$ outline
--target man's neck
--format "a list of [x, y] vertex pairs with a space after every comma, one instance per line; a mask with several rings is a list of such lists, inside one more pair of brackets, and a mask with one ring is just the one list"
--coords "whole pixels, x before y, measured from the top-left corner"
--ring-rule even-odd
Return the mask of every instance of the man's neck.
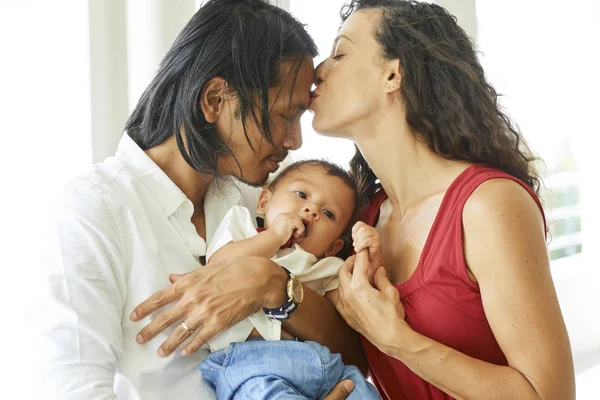
[[193, 169], [184, 159], [177, 145], [175, 135], [171, 137], [159, 145], [144, 151], [182, 191], [186, 196], [194, 205], [194, 214], [203, 213], [204, 197], [210, 184], [214, 179], [214, 175], [203, 174]]

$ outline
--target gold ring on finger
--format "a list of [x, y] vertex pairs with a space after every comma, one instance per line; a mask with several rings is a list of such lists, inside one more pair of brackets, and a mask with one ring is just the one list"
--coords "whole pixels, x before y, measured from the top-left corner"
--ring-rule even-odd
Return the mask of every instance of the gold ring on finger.
[[193, 329], [188, 325], [187, 325], [185, 321], [184, 320], [181, 324], [181, 325], [185, 331], [186, 330], [188, 333], [193, 334], [195, 330]]

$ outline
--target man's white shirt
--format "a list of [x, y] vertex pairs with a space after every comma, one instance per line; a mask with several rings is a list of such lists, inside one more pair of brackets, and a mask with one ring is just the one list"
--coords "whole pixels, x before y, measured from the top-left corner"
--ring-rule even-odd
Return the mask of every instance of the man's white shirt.
[[[130, 322], [129, 315], [136, 306], [155, 292], [169, 286], [169, 273], [187, 273], [199, 267], [199, 257], [206, 255], [206, 243], [197, 233], [191, 221], [194, 206], [184, 194], [128, 135], [124, 133], [114, 157], [94, 166], [91, 171], [73, 181], [64, 189], [58, 214], [58, 245], [43, 265], [44, 277], [48, 291], [40, 320], [47, 372], [49, 399], [116, 399], [122, 400], [183, 399], [215, 399], [213, 391], [204, 384], [197, 366], [209, 354], [206, 348], [184, 358], [176, 351], [165, 359], [157, 356], [157, 349], [174, 329], [170, 327], [145, 345], [136, 344], [135, 335], [156, 316], [158, 312], [138, 322]], [[222, 218], [233, 205], [246, 204], [253, 210], [257, 200], [257, 190], [242, 184], [222, 181], [212, 183], [205, 198], [206, 234], [209, 243]]]

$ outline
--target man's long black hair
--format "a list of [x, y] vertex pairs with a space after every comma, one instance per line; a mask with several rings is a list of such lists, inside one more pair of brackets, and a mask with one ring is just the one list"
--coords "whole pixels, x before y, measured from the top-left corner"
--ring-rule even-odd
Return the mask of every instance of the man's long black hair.
[[[272, 143], [271, 133], [269, 127], [269, 88], [281, 85], [283, 79], [293, 79], [294, 83], [304, 58], [308, 56], [314, 57], [317, 53], [316, 45], [301, 23], [287, 12], [263, 0], [210, 0], [204, 4], [183, 29], [162, 61], [156, 75], [143, 94], [126, 124], [125, 128], [130, 137], [144, 150], [160, 144], [175, 134], [180, 151], [190, 166], [199, 172], [219, 176], [217, 169], [217, 159], [220, 155], [233, 154], [217, 132], [214, 124], [207, 122], [200, 108], [200, 96], [204, 87], [209, 80], [217, 76], [224, 78], [239, 100], [239, 114], [245, 131], [248, 117], [254, 121], [265, 138]], [[292, 73], [284, 78], [281, 73], [281, 64], [288, 61], [293, 61]], [[181, 134], [182, 129], [186, 136], [187, 152], [184, 146]]]

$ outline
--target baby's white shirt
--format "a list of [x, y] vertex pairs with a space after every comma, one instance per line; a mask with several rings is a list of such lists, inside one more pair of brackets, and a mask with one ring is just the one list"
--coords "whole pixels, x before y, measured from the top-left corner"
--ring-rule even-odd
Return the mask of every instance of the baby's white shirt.
[[[298, 244], [294, 244], [292, 247], [280, 250], [270, 259], [286, 268], [308, 287], [322, 296], [329, 291], [337, 288], [339, 283], [337, 273], [344, 261], [337, 257], [328, 257], [318, 260], [316, 256], [302, 249]], [[250, 212], [246, 207], [236, 205], [229, 210], [218, 227], [207, 249], [206, 260], [209, 261], [212, 255], [228, 243], [250, 238], [258, 234], [257, 230]], [[279, 340], [281, 336], [281, 322], [267, 317], [262, 310], [214, 337], [207, 343], [212, 352], [225, 348], [232, 342], [244, 342], [255, 327], [265, 340]]]

